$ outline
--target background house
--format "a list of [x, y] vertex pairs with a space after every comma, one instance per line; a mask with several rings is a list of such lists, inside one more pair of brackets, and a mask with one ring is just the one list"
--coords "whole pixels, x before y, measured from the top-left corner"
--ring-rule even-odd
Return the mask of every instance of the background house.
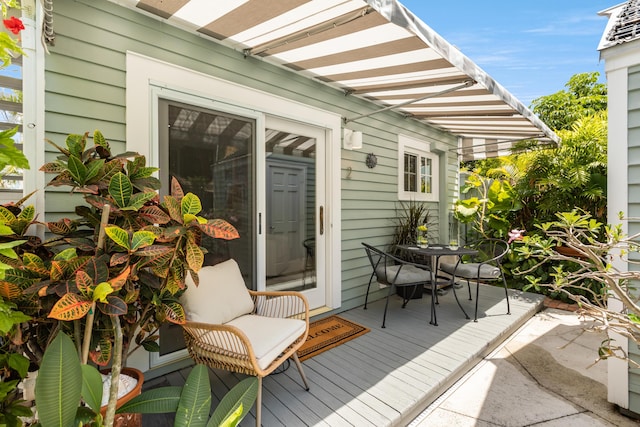
[[[637, 220], [640, 215], [640, 204], [638, 188], [640, 181], [640, 35], [639, 28], [640, 2], [632, 0], [601, 12], [601, 15], [608, 16], [609, 20], [598, 48], [604, 61], [608, 88], [608, 220], [611, 224], [619, 222], [618, 215], [621, 211], [628, 217], [637, 219], [621, 222], [626, 234], [634, 234], [640, 232], [640, 224]], [[622, 408], [637, 414], [640, 413], [640, 374], [637, 368], [632, 368], [624, 361], [611, 359], [608, 363], [609, 383], [609, 400]], [[632, 345], [624, 338], [616, 336], [617, 343], [636, 361], [640, 361], [640, 352], [636, 345]], [[615, 266], [623, 272], [629, 268], [625, 262]], [[618, 303], [611, 300], [610, 305]]]
[[[239, 229], [242, 238], [229, 243], [205, 242], [211, 262], [230, 256], [238, 260], [249, 288], [302, 288], [316, 313], [349, 309], [362, 304], [370, 270], [360, 241], [383, 247], [390, 243], [398, 200], [428, 201], [438, 226], [433, 235], [448, 242], [448, 211], [458, 191], [458, 160], [504, 153], [516, 141], [533, 138], [548, 142], [558, 139], [545, 125], [503, 87], [395, 0], [307, 1], [229, 3], [83, 0], [49, 0], [24, 10], [29, 59], [23, 62], [24, 141], [33, 169], [25, 174], [24, 190], [43, 189], [48, 179], [35, 169], [56, 154], [43, 142], [45, 137], [61, 144], [67, 135], [100, 129], [116, 152], [137, 151], [146, 155], [150, 164], [158, 166], [165, 189], [172, 175], [204, 201], [207, 215], [227, 219]], [[79, 199], [58, 188], [38, 192], [34, 203], [48, 222], [70, 214]], [[140, 354], [135, 362], [145, 370], [162, 366], [183, 356], [169, 338], [161, 339], [161, 355]], [[311, 252], [303, 243], [312, 242]]]

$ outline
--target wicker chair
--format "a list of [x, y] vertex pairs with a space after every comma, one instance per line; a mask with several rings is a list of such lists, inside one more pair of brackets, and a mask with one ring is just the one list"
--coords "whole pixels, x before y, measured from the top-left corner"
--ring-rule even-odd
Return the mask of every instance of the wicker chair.
[[233, 259], [213, 266], [203, 267], [198, 274], [199, 286], [189, 280], [187, 289], [181, 300], [187, 314], [187, 322], [183, 326], [186, 344], [189, 354], [194, 361], [215, 368], [255, 376], [260, 380], [256, 405], [256, 426], [261, 426], [262, 378], [270, 374], [289, 358], [293, 358], [307, 391], [309, 387], [296, 351], [306, 340], [309, 328], [309, 309], [307, 299], [300, 292], [256, 292], [247, 289], [237, 263]]

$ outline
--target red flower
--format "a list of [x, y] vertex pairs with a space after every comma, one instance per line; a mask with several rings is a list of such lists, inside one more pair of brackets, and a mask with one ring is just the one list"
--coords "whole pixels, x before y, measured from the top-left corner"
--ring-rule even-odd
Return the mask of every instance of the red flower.
[[24, 25], [20, 19], [15, 17], [11, 17], [10, 19], [4, 19], [3, 22], [4, 26], [10, 31], [14, 34], [18, 34], [20, 31], [25, 29]]

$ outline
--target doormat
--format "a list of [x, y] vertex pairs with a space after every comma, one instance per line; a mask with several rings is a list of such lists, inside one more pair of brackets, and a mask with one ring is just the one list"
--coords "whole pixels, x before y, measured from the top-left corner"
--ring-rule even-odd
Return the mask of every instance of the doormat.
[[300, 348], [297, 353], [300, 360], [302, 361], [317, 355], [323, 352], [364, 334], [371, 330], [358, 324], [345, 319], [336, 315], [333, 315], [326, 318], [309, 323], [309, 333], [305, 343]]

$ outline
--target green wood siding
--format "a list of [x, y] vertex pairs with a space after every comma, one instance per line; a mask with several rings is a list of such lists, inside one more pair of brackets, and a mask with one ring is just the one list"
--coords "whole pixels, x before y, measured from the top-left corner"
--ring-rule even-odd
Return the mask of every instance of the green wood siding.
[[[640, 217], [640, 65], [628, 69], [628, 206], [627, 210], [630, 217]], [[640, 414], [640, 369], [629, 366], [629, 410]], [[640, 364], [640, 348], [629, 339], [629, 357], [635, 362]], [[640, 232], [640, 222], [630, 221], [628, 231], [630, 235]]]
[[[81, 133], [100, 129], [116, 151], [124, 151], [126, 127], [125, 118], [125, 60], [127, 51], [132, 51], [200, 72], [350, 117], [371, 112], [379, 108], [359, 99], [350, 97], [319, 82], [302, 77], [280, 67], [271, 66], [253, 57], [245, 58], [241, 52], [225, 48], [210, 40], [175, 28], [144, 15], [103, 0], [57, 0], [54, 9], [56, 39], [46, 59], [46, 137], [62, 145], [67, 133]], [[356, 151], [343, 150], [341, 154], [342, 192], [342, 310], [362, 304], [370, 270], [360, 241], [382, 246], [390, 243], [393, 230], [391, 219], [394, 215], [397, 199], [397, 139], [399, 133], [428, 141], [441, 155], [441, 177], [446, 176], [446, 183], [441, 185], [440, 202], [430, 204], [435, 214], [444, 216], [452, 202], [456, 188], [457, 158], [452, 150], [457, 144], [455, 137], [392, 112], [384, 112], [350, 123], [349, 128], [363, 132], [364, 148]], [[68, 198], [68, 193], [55, 189], [46, 192], [46, 220], [54, 220], [64, 215], [73, 205]], [[378, 158], [378, 164], [373, 170], [366, 167], [365, 156], [372, 151]], [[53, 157], [53, 150], [47, 146], [48, 157]], [[347, 179], [349, 166], [353, 170]]]

